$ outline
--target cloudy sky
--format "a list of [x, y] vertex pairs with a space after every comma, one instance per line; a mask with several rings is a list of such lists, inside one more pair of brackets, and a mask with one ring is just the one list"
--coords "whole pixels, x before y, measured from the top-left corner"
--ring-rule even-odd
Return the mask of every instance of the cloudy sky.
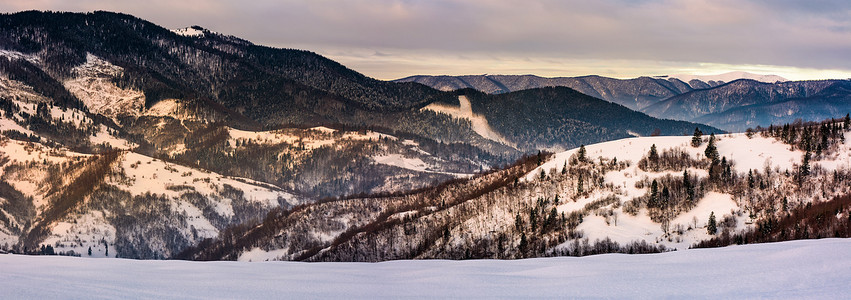
[[110, 10], [132, 14], [169, 28], [199, 25], [214, 31], [241, 37], [262, 45], [310, 50], [327, 56], [365, 74], [382, 79], [393, 79], [416, 74], [533, 74], [545, 76], [571, 76], [593, 74], [624, 78], [646, 75], [679, 74], [715, 74], [730, 71], [744, 71], [780, 75], [790, 79], [851, 78], [851, 1], [735, 0], [696, 0], [690, 1], [650, 0], [574, 1], [540, 0], [498, 1], [494, 0], [337, 0], [262, 0], [246, 1], [224, 0], [157, 0], [135, 1], [98, 0], [0, 0], [0, 10], [7, 12], [34, 9], [64, 11]]

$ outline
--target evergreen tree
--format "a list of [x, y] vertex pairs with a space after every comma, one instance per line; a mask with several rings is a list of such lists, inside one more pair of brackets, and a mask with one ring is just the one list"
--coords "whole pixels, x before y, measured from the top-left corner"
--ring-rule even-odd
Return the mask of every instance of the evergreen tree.
[[547, 176], [545, 170], [543, 169], [541, 169], [540, 178], [541, 181], [546, 180]]
[[567, 161], [565, 161], [564, 164], [562, 171], [561, 169], [561, 174], [564, 175], [567, 173]]
[[88, 247], [88, 256], [91, 256], [92, 255], [92, 251], [91, 247]]
[[810, 151], [806, 151], [804, 155], [800, 169], [800, 173], [802, 177], [808, 176], [810, 173], [810, 163], [811, 155]]
[[717, 225], [715, 216], [713, 212], [715, 211], [711, 212], [707, 226], [707, 232], [711, 235], [712, 235], [716, 234], [717, 230]]
[[577, 155], [577, 159], [581, 162], [586, 162], [587, 160], [586, 154], [587, 154], [586, 150], [584, 146], [585, 145], [581, 145], [578, 151]]
[[702, 134], [703, 134], [696, 126], [694, 133], [691, 143], [692, 147], [699, 147], [702, 143]]
[[650, 193], [649, 206], [654, 207], [658, 207], [659, 201], [659, 197], [658, 184], [657, 180], [654, 179], [651, 184], [651, 189]]
[[684, 170], [683, 175], [683, 185], [686, 192], [687, 198], [689, 201], [693, 201], [695, 196], [694, 192], [694, 188], [691, 183], [690, 180], [687, 170]]
[[652, 144], [648, 155], [648, 159], [652, 162], [658, 162], [659, 157], [658, 154], [655, 144]]
[[578, 176], [577, 185], [577, 194], [582, 194], [584, 191], [584, 185], [583, 180], [581, 172]]
[[715, 146], [716, 139], [714, 133], [710, 135], [710, 137], [706, 148], [704, 153], [707, 158], [713, 160], [713, 161], [717, 161], [719, 156], [716, 145]]
[[557, 212], [557, 210], [554, 206], [551, 210], [549, 215], [547, 219], [548, 227], [551, 227], [555, 225], [558, 217]]
[[532, 232], [536, 231], [537, 227], [537, 210], [533, 208], [530, 211], [530, 220], [531, 230]]
[[748, 185], [749, 189], [753, 189], [754, 187], [754, 178], [752, 170], [749, 170], [747, 182], [748, 182]]
[[849, 127], [851, 127], [851, 114], [846, 114], [843, 121], [843, 126], [845, 130], [849, 130]]
[[721, 164], [721, 172], [722, 170], [721, 177], [723, 182], [727, 183], [731, 181], [732, 181], [732, 171], [731, 167], [728, 163], [726, 157], [722, 157]]

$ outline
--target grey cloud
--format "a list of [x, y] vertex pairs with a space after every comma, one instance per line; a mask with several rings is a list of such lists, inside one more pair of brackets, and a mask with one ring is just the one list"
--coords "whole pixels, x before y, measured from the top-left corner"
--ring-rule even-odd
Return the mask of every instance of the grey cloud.
[[479, 0], [461, 1], [439, 0], [427, 1], [378, 0], [310, 1], [176, 1], [156, 0], [147, 2], [94, 0], [70, 1], [5, 1], [0, 4], [2, 10], [40, 9], [83, 11], [99, 9], [127, 12], [168, 27], [179, 27], [197, 24], [223, 33], [237, 35], [257, 43], [282, 47], [308, 47], [312, 50], [355, 48], [373, 49], [374, 53], [414, 51], [427, 51], [461, 54], [468, 53], [556, 58], [573, 59], [606, 59], [777, 65], [805, 68], [832, 68], [851, 69], [847, 53], [851, 53], [851, 1], [698, 0], [694, 1], [654, 0], [638, 1], [566, 1], [544, 0], [500, 1]]

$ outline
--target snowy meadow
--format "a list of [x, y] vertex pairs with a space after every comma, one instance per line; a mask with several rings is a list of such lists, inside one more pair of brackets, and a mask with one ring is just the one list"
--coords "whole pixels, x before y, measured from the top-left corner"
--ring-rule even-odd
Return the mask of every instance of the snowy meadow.
[[162, 299], [328, 298], [365, 299], [433, 298], [696, 298], [787, 298], [836, 299], [846, 297], [851, 291], [851, 239], [820, 239], [708, 249], [697, 249], [656, 254], [636, 255], [611, 254], [586, 257], [569, 257], [510, 260], [411, 260], [370, 263], [230, 262], [206, 262], [97, 259], [51, 256], [0, 255], [0, 299], [44, 299], [48, 298], [79, 299], [151, 298]]

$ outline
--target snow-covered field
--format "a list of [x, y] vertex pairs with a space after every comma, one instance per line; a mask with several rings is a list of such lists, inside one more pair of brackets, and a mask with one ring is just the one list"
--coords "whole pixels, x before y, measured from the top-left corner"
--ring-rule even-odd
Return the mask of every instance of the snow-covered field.
[[375, 263], [220, 262], [151, 261], [35, 256], [0, 255], [0, 299], [93, 298], [287, 298], [291, 299], [312, 298], [391, 298], [736, 298], [841, 299], [851, 294], [851, 239], [824, 239], [682, 251], [659, 254], [633, 255], [614, 254], [578, 258], [572, 257], [530, 259], [509, 261], [491, 260], [446, 261], [442, 260], [398, 261]]

